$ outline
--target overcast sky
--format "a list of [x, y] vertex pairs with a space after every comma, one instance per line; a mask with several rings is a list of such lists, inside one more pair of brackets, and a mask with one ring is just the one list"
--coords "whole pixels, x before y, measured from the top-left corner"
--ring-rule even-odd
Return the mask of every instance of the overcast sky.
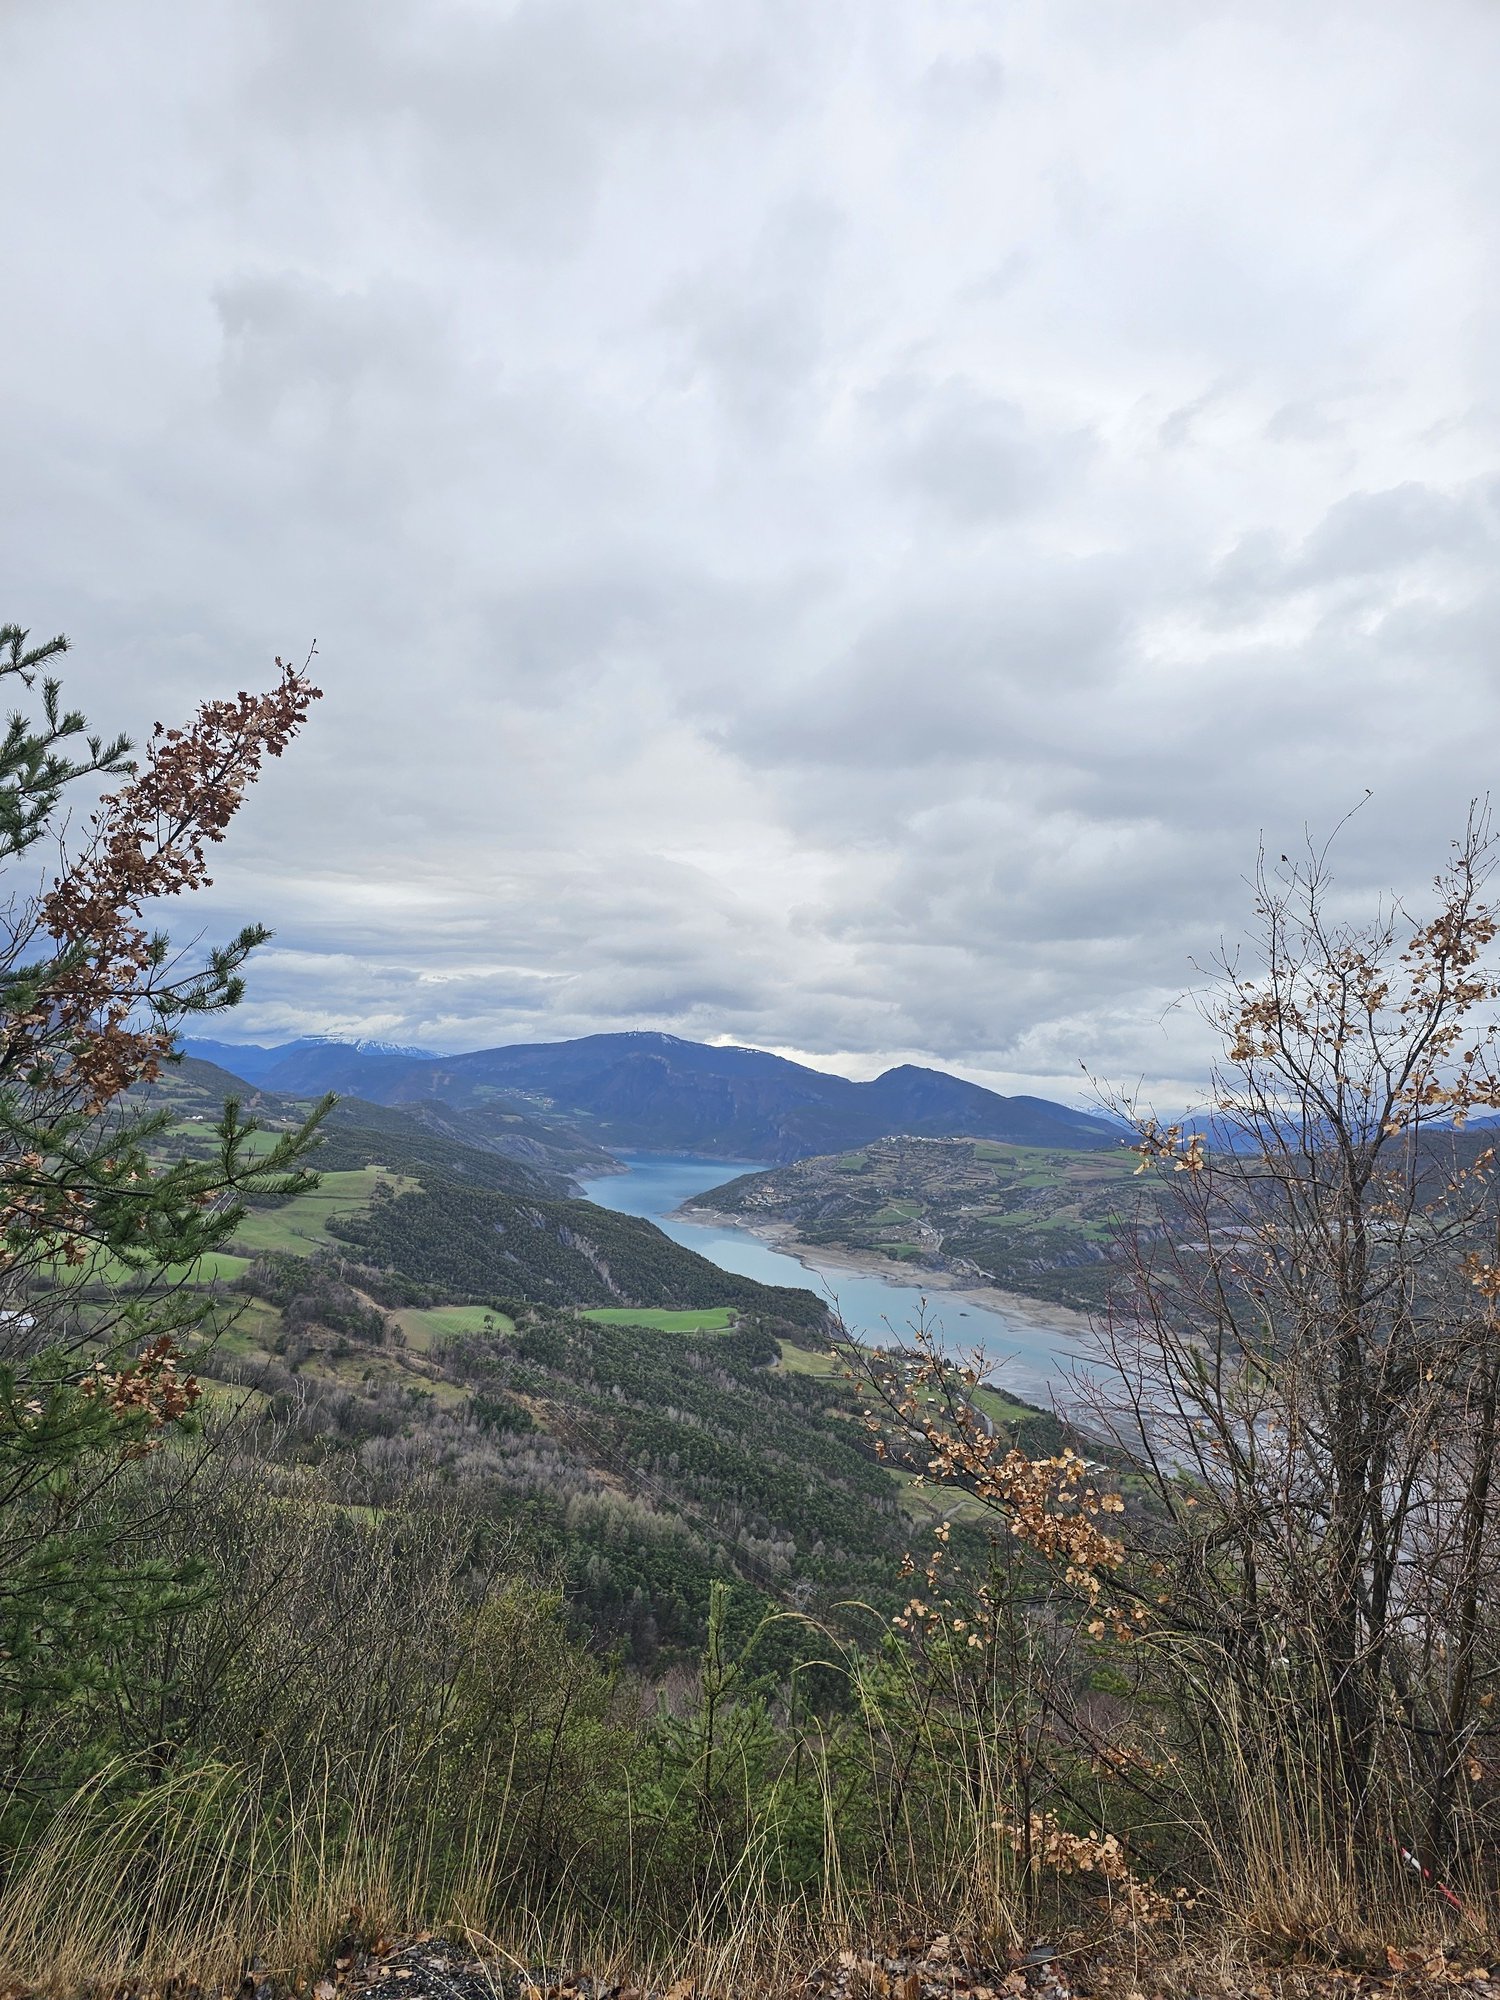
[[1430, 877], [1500, 746], [1499, 11], [1490, 2], [998, 0], [0, 0], [6, 136], [0, 221], [3, 616], [73, 636], [72, 678], [101, 723], [137, 729], [258, 679], [316, 638], [326, 701], [246, 811], [214, 892], [177, 930], [261, 917], [275, 928], [233, 1038], [332, 1032], [454, 1049], [644, 1025], [775, 1048], [865, 1076], [894, 1059], [934, 1060], [1001, 1087], [1079, 1098], [1079, 1065], [1172, 1094], [1204, 1059], [1191, 1019], [1162, 1012], [1221, 934], [1240, 929], [1258, 838], [1279, 849], [1373, 793], [1339, 850], [1348, 891]]

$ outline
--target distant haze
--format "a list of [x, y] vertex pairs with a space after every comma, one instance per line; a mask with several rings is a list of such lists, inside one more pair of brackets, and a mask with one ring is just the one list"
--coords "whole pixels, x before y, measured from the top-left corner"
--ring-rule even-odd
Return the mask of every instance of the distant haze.
[[1500, 742], [1498, 12], [1491, 4], [1036, 0], [1003, 9], [932, 0], [10, 0], [0, 14], [6, 105], [2, 617], [74, 635], [73, 684], [103, 725], [143, 729], [318, 643], [327, 701], [249, 806], [203, 910], [166, 912], [179, 936], [264, 917], [278, 932], [227, 1035], [269, 1043], [321, 1032], [452, 1051], [642, 1026], [776, 1049], [863, 1078], [903, 1061], [939, 1064], [1004, 1091], [1083, 1101], [1078, 1068], [1184, 1095], [1208, 1056], [1193, 1014], [1162, 1014], [1246, 908], [1254, 850], [1322, 833], [1373, 789], [1340, 846], [1342, 884], [1421, 891]]

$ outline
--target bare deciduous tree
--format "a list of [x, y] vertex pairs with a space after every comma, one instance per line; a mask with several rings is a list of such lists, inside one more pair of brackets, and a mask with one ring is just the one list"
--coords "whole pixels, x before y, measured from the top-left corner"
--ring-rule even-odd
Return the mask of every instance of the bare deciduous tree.
[[1223, 1047], [1207, 1114], [1197, 1128], [1136, 1121], [1149, 1194], [1129, 1245], [1128, 1274], [1100, 1331], [1107, 1361], [1096, 1413], [1146, 1471], [1150, 1502], [1127, 1584], [1150, 1609], [1144, 1656], [1169, 1673], [1210, 1772], [1235, 1767], [1316, 1818], [1319, 1839], [1353, 1863], [1425, 1842], [1448, 1865], [1489, 1784], [1492, 1691], [1500, 1674], [1500, 1637], [1490, 1608], [1498, 1558], [1495, 1479], [1500, 1377], [1494, 1147], [1474, 1117], [1498, 1106], [1496, 915], [1485, 894], [1494, 854], [1485, 817], [1476, 813], [1438, 878], [1427, 915], [1390, 901], [1364, 923], [1341, 915], [1325, 851], [1258, 869], [1253, 938], [1219, 961], [1205, 1012]]

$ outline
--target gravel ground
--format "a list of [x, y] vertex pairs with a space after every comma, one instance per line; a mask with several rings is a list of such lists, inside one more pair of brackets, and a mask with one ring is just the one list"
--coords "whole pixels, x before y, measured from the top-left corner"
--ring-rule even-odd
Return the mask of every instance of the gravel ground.
[[[1145, 1967], [1130, 1956], [1041, 1945], [998, 1961], [947, 1937], [891, 1940], [889, 1949], [847, 1951], [783, 1984], [775, 2000], [1232, 2000], [1461, 2000], [1500, 2000], [1500, 1968], [1459, 1964], [1440, 1955], [1422, 1962], [1391, 1953], [1384, 1968], [1339, 1969], [1305, 1966], [1234, 1968], [1186, 1960]], [[508, 1960], [476, 1954], [473, 1944], [429, 1936], [378, 1950], [351, 1949], [313, 1989], [311, 2000], [700, 2000], [691, 1980], [649, 1989], [596, 1980], [579, 1972], [525, 1969]], [[244, 2000], [273, 2000], [247, 1980]]]

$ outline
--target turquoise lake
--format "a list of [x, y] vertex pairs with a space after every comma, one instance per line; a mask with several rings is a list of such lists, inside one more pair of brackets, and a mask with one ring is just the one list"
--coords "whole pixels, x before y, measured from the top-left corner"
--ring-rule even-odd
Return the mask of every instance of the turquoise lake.
[[[809, 1288], [835, 1305], [851, 1335], [870, 1345], [908, 1342], [924, 1294], [920, 1279], [909, 1283], [850, 1269], [809, 1252], [801, 1259], [740, 1227], [689, 1220], [673, 1213], [685, 1203], [741, 1174], [764, 1170], [765, 1163], [684, 1156], [620, 1153], [625, 1172], [581, 1180], [583, 1194], [602, 1207], [652, 1220], [671, 1238], [728, 1271], [767, 1283]], [[933, 1290], [927, 1293], [927, 1321], [950, 1354], [982, 1353], [986, 1373], [1021, 1396], [1044, 1401], [1063, 1386], [1080, 1361], [1078, 1344], [1060, 1317], [1051, 1319], [1044, 1303], [1013, 1312], [996, 1309], [958, 1290]]]

